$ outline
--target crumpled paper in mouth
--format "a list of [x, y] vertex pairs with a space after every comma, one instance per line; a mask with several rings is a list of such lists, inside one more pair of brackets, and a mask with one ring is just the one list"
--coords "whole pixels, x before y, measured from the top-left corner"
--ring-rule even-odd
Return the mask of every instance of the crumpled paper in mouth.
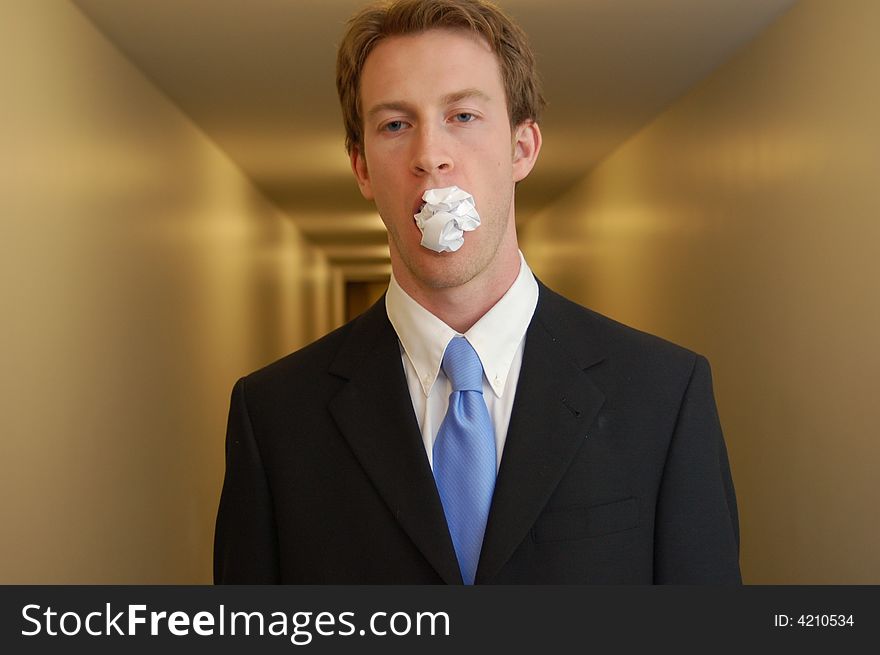
[[473, 196], [456, 186], [426, 190], [422, 197], [426, 205], [413, 217], [422, 233], [421, 245], [436, 252], [455, 252], [464, 244], [463, 232], [475, 230], [482, 222], [476, 210]]

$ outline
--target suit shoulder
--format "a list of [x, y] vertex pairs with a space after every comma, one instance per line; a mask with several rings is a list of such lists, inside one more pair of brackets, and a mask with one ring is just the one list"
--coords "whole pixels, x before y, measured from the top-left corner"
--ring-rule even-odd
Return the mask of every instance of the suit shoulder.
[[302, 393], [310, 397], [337, 384], [340, 362], [356, 367], [365, 350], [369, 349], [377, 340], [394, 334], [386, 313], [384, 295], [371, 307], [359, 316], [308, 345], [246, 376], [243, 380], [251, 395], [274, 396], [282, 392], [286, 398]]
[[336, 354], [345, 342], [354, 321], [340, 327], [311, 343], [245, 376], [244, 381], [250, 392], [257, 394], [298, 383], [314, 384], [315, 378], [327, 372]]
[[540, 300], [545, 306], [542, 315], [545, 325], [550, 332], [558, 332], [568, 343], [580, 343], [589, 348], [603, 351], [620, 362], [630, 362], [641, 367], [649, 365], [691, 369], [699, 355], [692, 350], [652, 334], [632, 327], [576, 303], [542, 286]]

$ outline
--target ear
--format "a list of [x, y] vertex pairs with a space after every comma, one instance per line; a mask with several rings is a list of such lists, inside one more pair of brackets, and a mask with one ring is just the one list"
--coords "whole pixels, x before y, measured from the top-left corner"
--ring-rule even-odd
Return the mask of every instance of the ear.
[[363, 197], [368, 200], [373, 200], [374, 198], [366, 160], [360, 146], [354, 146], [350, 153], [350, 159], [351, 167]]
[[542, 142], [542, 136], [538, 124], [532, 120], [526, 120], [515, 128], [513, 143], [513, 181], [518, 182], [526, 178], [536, 163]]

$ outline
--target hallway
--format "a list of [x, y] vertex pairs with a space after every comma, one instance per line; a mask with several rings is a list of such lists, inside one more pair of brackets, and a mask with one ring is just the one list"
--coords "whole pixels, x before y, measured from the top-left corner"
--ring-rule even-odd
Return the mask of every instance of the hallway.
[[[1, 583], [203, 584], [210, 582], [214, 519], [223, 470], [223, 439], [230, 392], [237, 378], [328, 333], [380, 296], [391, 269], [384, 226], [351, 177], [333, 83], [334, 48], [346, 17], [359, 2], [244, 3], [170, 2], [79, 0], [57, 3], [12, 0], [0, 8], [3, 96], [0, 130], [0, 288], [4, 374], [0, 418]], [[520, 247], [534, 272], [547, 285], [587, 307], [700, 352], [710, 360], [739, 502], [743, 580], [751, 584], [880, 584], [880, 530], [876, 516], [880, 369], [880, 266], [877, 255], [880, 242], [880, 90], [877, 83], [879, 5], [869, 0], [744, 2], [560, 2], [544, 12], [525, 0], [498, 2], [523, 22], [539, 55], [550, 105], [544, 120], [545, 146], [536, 171], [516, 192]]]

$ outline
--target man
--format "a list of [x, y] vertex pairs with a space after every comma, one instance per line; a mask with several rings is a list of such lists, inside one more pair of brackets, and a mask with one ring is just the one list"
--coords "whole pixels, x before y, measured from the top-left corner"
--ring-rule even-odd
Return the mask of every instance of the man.
[[[222, 583], [636, 583], [739, 583], [737, 509], [706, 359], [567, 302], [536, 281], [519, 251], [515, 227], [515, 187], [534, 167], [542, 144], [537, 119], [543, 103], [532, 56], [522, 32], [496, 8], [479, 0], [400, 0], [389, 7], [368, 8], [353, 18], [339, 50], [337, 77], [352, 168], [363, 196], [374, 201], [388, 231], [393, 275], [386, 297], [358, 318], [315, 343], [238, 381], [233, 392], [227, 440], [227, 468], [215, 535], [215, 580]], [[474, 212], [450, 200], [472, 197]]]

